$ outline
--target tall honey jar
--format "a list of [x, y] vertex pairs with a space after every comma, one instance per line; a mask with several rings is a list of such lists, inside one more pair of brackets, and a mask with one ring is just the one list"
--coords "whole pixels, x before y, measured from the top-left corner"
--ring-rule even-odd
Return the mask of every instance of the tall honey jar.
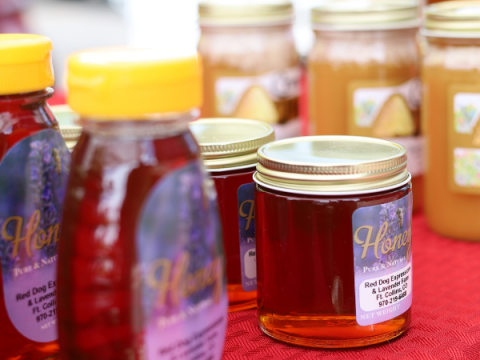
[[300, 135], [300, 123], [298, 117], [298, 103], [300, 74], [299, 59], [295, 47], [292, 32], [293, 7], [290, 1], [280, 0], [250, 0], [241, 2], [213, 1], [204, 1], [199, 4], [199, 22], [201, 29], [201, 35], [198, 46], [198, 51], [202, 55], [204, 76], [204, 103], [202, 109], [202, 117], [228, 117], [243, 118], [263, 121], [274, 125], [277, 139]]
[[426, 21], [422, 33], [426, 40], [426, 44], [422, 70], [423, 96], [422, 122], [427, 138], [427, 168], [425, 180], [425, 211], [428, 222], [432, 229], [440, 234], [456, 238], [480, 241], [480, 224], [477, 217], [480, 212], [480, 31], [480, 1], [456, 1], [435, 4], [426, 8]]
[[395, 338], [407, 330], [411, 320], [412, 286], [412, 239], [411, 216], [412, 208], [411, 177], [406, 168], [407, 160], [406, 150], [403, 146], [386, 140], [364, 137], [340, 136], [312, 136], [277, 141], [263, 146], [259, 149], [257, 171], [255, 175], [255, 211], [257, 251], [258, 317], [260, 328], [267, 334], [282, 341], [311, 347], [340, 348], [366, 346]]
[[423, 160], [424, 145], [420, 127], [420, 89], [419, 72], [420, 60], [416, 37], [418, 25], [418, 2], [406, 0], [394, 1], [383, 0], [361, 1], [346, 1], [331, 1], [312, 9], [312, 25], [315, 32], [315, 41], [308, 59], [308, 75], [309, 81], [311, 134], [316, 135], [343, 135], [366, 136], [388, 139], [401, 144], [407, 148], [409, 155], [409, 168], [415, 193], [414, 208], [421, 206], [424, 165]]
[[78, 114], [82, 132], [74, 151], [69, 181], [66, 191], [58, 255], [58, 332], [61, 359], [117, 360], [122, 359], [221, 359], [227, 322], [227, 300], [222, 237], [215, 190], [204, 169], [199, 148], [187, 125], [198, 117], [201, 101], [201, 72], [196, 54], [179, 56], [156, 49], [115, 47], [82, 51], [71, 55], [68, 61], [68, 104]]
[[206, 168], [215, 184], [217, 192], [220, 217], [222, 222], [223, 235], [226, 264], [227, 288], [229, 303], [229, 311], [238, 311], [255, 307], [257, 302], [256, 255], [254, 200], [254, 187], [253, 176], [257, 162], [257, 150], [263, 145], [275, 140], [274, 128], [270, 125], [259, 121], [243, 119], [218, 119], [201, 119], [190, 124], [190, 129], [199, 144]]

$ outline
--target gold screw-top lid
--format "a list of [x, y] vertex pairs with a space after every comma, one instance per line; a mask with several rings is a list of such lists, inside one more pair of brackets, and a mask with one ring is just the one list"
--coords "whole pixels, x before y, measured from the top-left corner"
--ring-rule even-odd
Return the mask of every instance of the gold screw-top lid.
[[209, 119], [203, 119], [190, 123], [190, 129], [200, 146], [201, 152], [206, 166], [209, 171], [226, 171], [246, 167], [251, 167], [257, 163], [257, 150], [262, 146], [275, 140], [274, 130], [272, 126], [266, 123], [260, 121], [232, 118], [213, 118]]
[[309, 194], [353, 194], [377, 192], [400, 186], [410, 181], [410, 175], [407, 170], [407, 155], [404, 147], [396, 143], [380, 139], [351, 136], [312, 136], [295, 138], [273, 142], [263, 146], [258, 151], [258, 164], [254, 179], [260, 185], [276, 190], [294, 193]]
[[82, 132], [82, 127], [77, 124], [77, 120], [79, 119], [79, 115], [72, 110], [68, 105], [56, 105], [50, 107], [57, 120], [59, 124], [60, 131], [64, 139], [69, 150], [73, 150]]
[[291, 23], [293, 16], [293, 7], [291, 1], [281, 0], [210, 0], [200, 2], [199, 7], [199, 22], [200, 26], [237, 26], [260, 25], [269, 25], [286, 24]]
[[437, 37], [475, 38], [480, 38], [480, 1], [449, 1], [435, 4], [433, 4], [427, 7], [425, 11], [425, 20], [424, 27], [421, 31], [423, 35]]
[[344, 1], [330, 1], [320, 6], [313, 8], [311, 14], [312, 25], [315, 30], [336, 31], [375, 30], [383, 30], [409, 28], [419, 27], [419, 11], [417, 2], [413, 0], [346, 0]]

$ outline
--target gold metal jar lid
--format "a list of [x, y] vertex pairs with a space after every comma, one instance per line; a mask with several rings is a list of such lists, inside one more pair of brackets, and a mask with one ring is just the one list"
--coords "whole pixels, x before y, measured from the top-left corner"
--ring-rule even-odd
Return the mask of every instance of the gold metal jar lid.
[[425, 21], [424, 26], [421, 30], [421, 33], [426, 36], [438, 37], [471, 38], [480, 38], [480, 1], [446, 1], [428, 6], [425, 11]]
[[290, 193], [329, 195], [335, 195], [356, 194], [378, 192], [398, 187], [410, 181], [410, 175], [407, 170], [407, 155], [404, 147], [396, 143], [385, 140], [365, 137], [347, 136], [312, 136], [294, 138], [275, 142], [262, 146], [258, 151], [258, 160], [257, 171], [254, 176], [255, 182], [267, 188]]
[[76, 123], [80, 116], [75, 112], [67, 105], [57, 105], [50, 107], [53, 113], [59, 124], [60, 131], [66, 143], [68, 149], [72, 151], [76, 144], [80, 136], [83, 128]]
[[287, 0], [209, 0], [199, 2], [199, 22], [200, 26], [229, 26], [270, 25], [287, 24], [292, 22], [293, 18], [293, 6], [291, 2]]
[[190, 123], [190, 129], [200, 146], [201, 152], [204, 159], [204, 163], [210, 172], [226, 171], [254, 166], [257, 162], [257, 150], [262, 146], [275, 140], [274, 130], [272, 126], [266, 123], [260, 121], [232, 118], [213, 118], [209, 119], [203, 119]]
[[355, 31], [384, 30], [408, 28], [414, 28], [420, 26], [418, 2], [414, 0], [346, 0], [344, 1], [330, 1], [320, 6], [313, 8], [311, 14], [312, 26], [314, 30], [337, 31]]

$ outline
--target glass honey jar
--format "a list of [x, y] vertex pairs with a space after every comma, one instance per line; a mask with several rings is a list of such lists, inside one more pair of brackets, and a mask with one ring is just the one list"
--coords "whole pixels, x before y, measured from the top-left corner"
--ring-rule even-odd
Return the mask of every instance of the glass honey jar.
[[257, 302], [255, 223], [254, 202], [254, 187], [253, 176], [257, 162], [256, 153], [261, 146], [275, 140], [274, 128], [270, 125], [259, 121], [240, 119], [203, 119], [190, 124], [190, 129], [200, 146], [205, 165], [216, 186], [220, 215], [222, 222], [224, 245], [226, 262], [227, 284], [229, 303], [229, 311], [237, 311], [255, 307]]
[[414, 207], [421, 207], [424, 166], [424, 143], [421, 135], [420, 118], [420, 89], [419, 72], [420, 60], [416, 37], [418, 25], [418, 6], [416, 1], [401, 0], [393, 2], [388, 0], [348, 1], [330, 1], [312, 10], [312, 25], [315, 32], [315, 41], [308, 60], [308, 70], [310, 98], [310, 118], [312, 135], [347, 135], [377, 137], [391, 140], [401, 144], [407, 148], [409, 155], [409, 170], [416, 193]]
[[427, 220], [432, 229], [440, 234], [460, 239], [480, 241], [480, 224], [477, 217], [480, 212], [480, 31], [480, 1], [456, 1], [439, 3], [427, 7], [425, 12], [426, 20], [422, 33], [426, 40], [422, 71], [423, 93], [422, 123], [427, 139], [427, 168], [425, 180], [425, 209]]
[[201, 29], [201, 35], [197, 49], [201, 55], [204, 75], [204, 103], [202, 109], [202, 117], [228, 117], [243, 118], [263, 121], [274, 125], [277, 138], [284, 138], [300, 135], [301, 126], [298, 117], [298, 105], [300, 73], [299, 58], [295, 48], [292, 30], [293, 7], [290, 1], [280, 0], [253, 0], [230, 2], [217, 0], [199, 2], [199, 22]]
[[332, 348], [359, 347], [383, 342], [396, 337], [405, 332], [411, 321], [412, 285], [412, 232], [411, 223], [412, 201], [411, 176], [408, 172], [406, 150], [403, 146], [386, 140], [363, 137], [341, 136], [312, 136], [277, 141], [261, 147], [258, 152], [258, 163], [255, 175], [255, 225], [257, 229], [257, 255], [258, 319], [260, 327], [266, 334], [283, 341], [306, 346]]

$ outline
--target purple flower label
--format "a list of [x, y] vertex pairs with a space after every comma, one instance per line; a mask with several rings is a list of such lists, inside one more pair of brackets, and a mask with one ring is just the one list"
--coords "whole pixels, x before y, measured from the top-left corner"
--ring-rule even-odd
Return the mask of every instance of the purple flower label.
[[207, 180], [199, 163], [194, 162], [166, 176], [154, 186], [144, 204], [140, 214], [136, 235], [136, 242], [141, 282], [140, 308], [143, 313], [144, 340], [146, 359], [207, 359], [218, 360], [222, 356], [226, 325], [228, 300], [226, 294], [226, 284], [224, 272], [223, 244], [214, 188], [211, 180]]
[[402, 314], [410, 308], [412, 301], [412, 230], [411, 226], [412, 212], [412, 192], [399, 200], [384, 204], [357, 209], [353, 215], [353, 234], [355, 277], [356, 318], [359, 325], [365, 326], [380, 323], [394, 318]]
[[5, 306], [11, 321], [17, 330], [26, 337], [37, 342], [48, 342], [57, 339], [56, 318], [56, 277], [57, 245], [59, 237], [62, 207], [70, 165], [70, 154], [61, 135], [55, 130], [44, 130], [19, 142], [6, 155], [0, 163], [0, 224], [0, 254]]
[[255, 183], [252, 183], [241, 185], [238, 190], [238, 204], [239, 226], [240, 250], [240, 255], [242, 279], [242, 286], [244, 291], [252, 291], [257, 289], [256, 258], [255, 222], [254, 219], [254, 193]]

